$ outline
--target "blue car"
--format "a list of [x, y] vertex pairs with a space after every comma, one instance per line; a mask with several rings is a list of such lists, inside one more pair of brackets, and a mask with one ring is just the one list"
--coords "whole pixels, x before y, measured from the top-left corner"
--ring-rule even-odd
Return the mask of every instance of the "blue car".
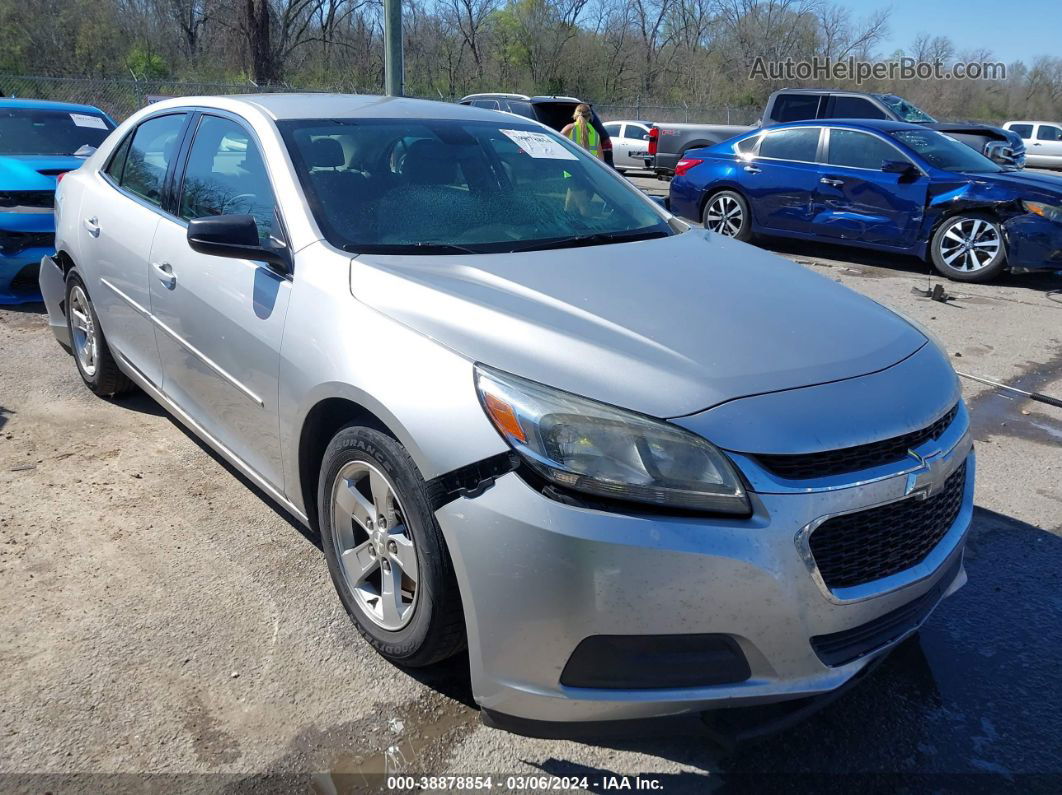
[[74, 104], [0, 97], [0, 306], [42, 301], [38, 283], [39, 264], [43, 256], [54, 253], [54, 227], [53, 206], [57, 176], [80, 166], [83, 161], [107, 136], [116, 124], [96, 107]]
[[986, 282], [1005, 270], [1062, 270], [1062, 177], [1004, 170], [981, 154], [943, 134], [918, 125], [882, 120], [820, 120], [780, 125], [754, 131], [704, 149], [690, 150], [676, 168], [669, 192], [672, 212], [703, 223], [708, 229], [744, 241], [761, 234], [843, 244], [929, 258], [938, 271], [953, 280]]

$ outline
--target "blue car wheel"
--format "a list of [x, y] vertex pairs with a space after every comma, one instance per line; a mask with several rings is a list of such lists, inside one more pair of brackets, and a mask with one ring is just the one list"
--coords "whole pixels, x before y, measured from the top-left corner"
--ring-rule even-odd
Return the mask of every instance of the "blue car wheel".
[[963, 213], [945, 219], [939, 226], [931, 243], [931, 256], [933, 264], [938, 271], [950, 279], [972, 282], [986, 282], [998, 275], [1006, 266], [1006, 254], [1001, 224], [989, 215], [981, 213]]
[[705, 204], [702, 221], [705, 228], [716, 233], [742, 241], [751, 240], [751, 219], [747, 203], [742, 195], [733, 191], [725, 190], [712, 195]]

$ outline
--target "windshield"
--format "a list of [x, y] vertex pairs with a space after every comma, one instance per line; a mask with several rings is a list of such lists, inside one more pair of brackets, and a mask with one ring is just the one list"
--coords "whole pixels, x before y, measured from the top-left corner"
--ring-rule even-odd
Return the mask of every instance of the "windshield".
[[98, 147], [112, 130], [113, 126], [102, 114], [85, 111], [72, 112], [26, 108], [0, 108], [0, 155], [72, 155], [84, 146]]
[[928, 114], [906, 100], [898, 96], [881, 94], [876, 96], [880, 100], [895, 113], [899, 120], [911, 123], [935, 123], [936, 120]]
[[933, 166], [947, 171], [983, 173], [997, 173], [1004, 170], [978, 152], [952, 138], [932, 130], [898, 130], [891, 132], [892, 136], [913, 150]]
[[414, 253], [497, 252], [604, 243], [674, 234], [662, 215], [633, 188], [572, 143], [537, 126], [529, 126], [516, 119], [503, 122], [475, 122], [443, 120], [301, 120], [278, 123], [315, 216], [328, 242], [347, 250], [370, 253]]

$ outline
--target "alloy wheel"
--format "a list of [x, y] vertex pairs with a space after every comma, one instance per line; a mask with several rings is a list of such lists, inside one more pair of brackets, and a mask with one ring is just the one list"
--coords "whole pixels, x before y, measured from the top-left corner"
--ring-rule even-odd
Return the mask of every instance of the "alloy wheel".
[[343, 466], [335, 478], [332, 490], [332, 523], [336, 556], [346, 584], [365, 616], [385, 630], [396, 631], [406, 626], [412, 618], [417, 603], [419, 574], [417, 553], [412, 534], [405, 522], [405, 516], [391, 481], [377, 468], [365, 461], [352, 461]]
[[91, 311], [88, 298], [81, 286], [77, 285], [70, 290], [69, 311], [74, 348], [82, 369], [87, 376], [91, 378], [95, 375], [97, 363], [98, 345], [98, 335]]
[[1002, 239], [998, 226], [990, 221], [979, 218], [959, 218], [949, 224], [939, 239], [938, 250], [940, 258], [948, 267], [960, 272], [971, 273], [982, 270], [995, 261], [1002, 245]]
[[733, 237], [739, 233], [743, 224], [743, 214], [741, 206], [733, 196], [723, 194], [712, 199], [705, 214], [705, 226], [710, 230], [726, 236]]

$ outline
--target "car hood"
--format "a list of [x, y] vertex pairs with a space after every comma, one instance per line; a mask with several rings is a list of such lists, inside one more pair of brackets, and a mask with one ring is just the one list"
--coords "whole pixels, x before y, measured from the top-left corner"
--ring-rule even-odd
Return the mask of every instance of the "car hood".
[[1012, 140], [1012, 134], [1014, 139], [1021, 140], [1019, 136], [996, 126], [979, 122], [965, 121], [955, 121], [951, 122], [943, 122], [923, 123], [925, 127], [942, 132], [965, 133], [988, 135], [997, 140]]
[[75, 170], [84, 163], [84, 159], [67, 155], [50, 156], [46, 155], [0, 155], [0, 190], [45, 190], [54, 189], [56, 180], [55, 172]]
[[884, 369], [910, 356], [927, 342], [924, 336], [906, 321], [874, 302], [792, 262], [748, 245], [698, 229], [666, 238], [609, 245], [512, 254], [431, 256], [360, 255], [351, 264], [351, 291], [357, 299], [473, 360], [561, 389], [662, 418], [689, 414], [736, 398], [850, 378]]
[[1057, 198], [1062, 198], [1062, 176], [1025, 171], [1008, 171], [999, 173], [971, 173], [967, 175], [971, 178], [993, 184], [1016, 189], [1022, 191], [1034, 190], [1041, 193], [1045, 192]]

